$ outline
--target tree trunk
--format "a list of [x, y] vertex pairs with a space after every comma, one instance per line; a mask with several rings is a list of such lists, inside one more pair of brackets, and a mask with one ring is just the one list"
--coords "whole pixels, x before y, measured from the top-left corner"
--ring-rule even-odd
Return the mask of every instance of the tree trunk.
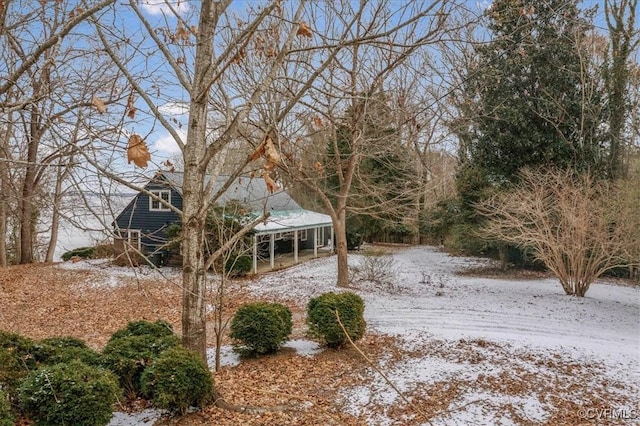
[[6, 240], [7, 228], [7, 213], [6, 186], [4, 179], [0, 177], [0, 243], [0, 267], [6, 267], [8, 262], [7, 261]]
[[[40, 125], [41, 115], [37, 104], [32, 104], [30, 109], [27, 155], [26, 159], [27, 163], [22, 188], [22, 193], [20, 217], [20, 254], [19, 258], [21, 264], [33, 263], [34, 223], [35, 225], [33, 200], [35, 192], [37, 168], [36, 164], [40, 139], [42, 134]], [[34, 82], [34, 97], [40, 95], [42, 86], [40, 82]], [[48, 73], [48, 69], [44, 69], [41, 78]]]
[[27, 264], [33, 262], [34, 216], [33, 200], [35, 189], [36, 166], [35, 163], [37, 155], [38, 145], [37, 138], [32, 135], [29, 142], [26, 170], [22, 187], [22, 194], [20, 216], [20, 251], [19, 260], [20, 264]]
[[[185, 347], [197, 354], [206, 361], [206, 314], [205, 310], [206, 288], [206, 272], [204, 268], [204, 261], [202, 248], [203, 244], [203, 231], [204, 221], [197, 216], [193, 211], [197, 206], [197, 197], [193, 192], [193, 177], [188, 178], [185, 172], [185, 182], [183, 189], [185, 195], [183, 204], [184, 210], [183, 241], [182, 245], [183, 263], [183, 298], [182, 321], [182, 342]], [[192, 184], [186, 184], [189, 180]]]
[[508, 256], [507, 247], [505, 244], [499, 243], [498, 246], [498, 250], [500, 263], [500, 267], [501, 271], [507, 271], [508, 267]]
[[338, 212], [337, 221], [334, 221], [334, 235], [338, 267], [337, 284], [338, 287], [348, 287], [349, 283], [348, 260], [348, 256], [346, 232], [346, 217], [345, 210], [343, 209]]
[[[7, 252], [7, 247], [6, 243], [7, 239], [8, 201], [9, 197], [9, 181], [8, 162], [0, 161], [0, 267], [5, 267], [8, 265]], [[0, 150], [0, 159], [8, 159], [8, 142], [10, 135], [10, 130], [8, 129], [4, 136]], [[8, 120], [11, 121], [11, 115]]]
[[66, 174], [65, 171], [57, 175], [52, 210], [52, 219], [51, 224], [50, 239], [47, 250], [45, 261], [49, 263], [53, 263], [53, 257], [55, 253], [55, 249], [57, 244], [58, 233], [59, 229], [60, 213], [59, 213], [62, 196], [62, 182]]
[[203, 189], [207, 167], [205, 162], [206, 150], [207, 109], [209, 98], [210, 83], [207, 74], [211, 66], [213, 55], [213, 45], [211, 41], [215, 24], [214, 14], [216, 5], [212, 2], [203, 2], [199, 22], [193, 83], [190, 95], [189, 124], [186, 143], [184, 147], [183, 208], [183, 240], [182, 244], [183, 256], [183, 285], [182, 342], [185, 347], [195, 353], [206, 362], [206, 313], [205, 309], [206, 293], [206, 274], [203, 248], [207, 201]]

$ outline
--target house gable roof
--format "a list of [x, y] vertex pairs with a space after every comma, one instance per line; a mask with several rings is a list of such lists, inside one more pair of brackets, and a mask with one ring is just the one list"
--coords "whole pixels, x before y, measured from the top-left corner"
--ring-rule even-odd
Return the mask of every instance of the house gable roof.
[[[272, 212], [277, 211], [301, 210], [300, 206], [287, 192], [282, 189], [270, 194], [264, 181], [262, 178], [238, 177], [232, 183], [229, 187], [216, 201], [217, 204], [223, 205], [235, 199], [254, 212], [261, 212], [264, 210]], [[183, 183], [183, 173], [179, 172], [159, 172], [173, 188], [180, 193]], [[216, 194], [230, 178], [228, 175], [222, 175], [217, 177], [212, 193]], [[210, 176], [206, 177], [205, 186], [209, 183]]]
[[[287, 192], [282, 189], [270, 194], [263, 178], [237, 177], [224, 193], [215, 202], [221, 205], [233, 200], [237, 200], [256, 214], [260, 214], [264, 211], [269, 212], [270, 216], [268, 220], [259, 224], [254, 228], [257, 233], [264, 234], [286, 230], [301, 229], [306, 229], [318, 226], [328, 226], [332, 224], [330, 216], [323, 214], [303, 209]], [[145, 185], [145, 189], [156, 188], [160, 185], [166, 185], [181, 195], [184, 175], [180, 172], [172, 172], [160, 171]], [[216, 194], [231, 177], [222, 175], [217, 177], [212, 193]], [[116, 224], [120, 216], [128, 209], [126, 208], [116, 217]], [[205, 186], [209, 183], [210, 176], [206, 177]], [[129, 204], [134, 203], [134, 198]]]

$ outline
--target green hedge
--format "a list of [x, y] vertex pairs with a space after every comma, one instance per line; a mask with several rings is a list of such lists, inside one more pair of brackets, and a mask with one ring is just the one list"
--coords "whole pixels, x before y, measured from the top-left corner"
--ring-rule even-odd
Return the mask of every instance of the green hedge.
[[117, 383], [117, 379], [110, 371], [97, 367], [87, 365], [78, 360], [49, 366], [43, 366], [29, 374], [19, 388], [21, 407], [34, 423], [39, 426], [67, 425], [92, 426], [107, 425], [111, 420], [113, 413], [113, 404], [119, 399], [121, 391]]
[[288, 307], [278, 303], [259, 302], [242, 305], [232, 319], [230, 336], [240, 342], [234, 346], [238, 352], [248, 355], [259, 355], [276, 352], [292, 331], [292, 314]]
[[79, 360], [88, 365], [99, 366], [101, 361], [100, 354], [92, 349], [83, 341], [74, 337], [53, 337], [42, 339], [34, 344], [34, 357], [39, 364], [46, 364], [51, 365], [59, 363], [67, 363], [73, 360]]
[[0, 331], [0, 383], [3, 389], [13, 400], [16, 396], [16, 390], [19, 385], [26, 377], [28, 373], [36, 368], [37, 364], [35, 356], [35, 342], [32, 340], [14, 333]]
[[143, 373], [141, 379], [142, 389], [145, 395], [150, 396], [157, 407], [179, 412], [184, 415], [190, 406], [202, 407], [211, 400], [213, 393], [213, 383], [211, 374], [206, 364], [195, 354], [182, 347], [174, 347], [163, 352]]
[[320, 338], [330, 347], [339, 347], [348, 343], [348, 339], [340, 326], [336, 317], [336, 310], [338, 313], [341, 321], [347, 331], [349, 336], [354, 342], [363, 337], [366, 326], [364, 318], [364, 303], [361, 297], [351, 292], [337, 293], [330, 292], [322, 295], [309, 301], [307, 309], [307, 323], [312, 336]]
[[93, 258], [95, 254], [95, 247], [82, 247], [78, 248], [65, 252], [62, 256], [62, 261], [69, 261], [72, 257], [76, 256], [85, 259], [89, 258]]
[[11, 426], [15, 425], [16, 418], [15, 414], [12, 410], [10, 401], [9, 396], [5, 391], [0, 390], [0, 426]]
[[127, 327], [114, 333], [105, 347], [102, 354], [103, 365], [115, 373], [119, 378], [121, 385], [129, 396], [139, 395], [141, 389], [140, 379], [145, 367], [149, 365], [165, 350], [180, 345], [179, 339], [173, 332], [170, 325], [164, 321], [157, 321], [153, 323], [146, 321], [130, 322]]

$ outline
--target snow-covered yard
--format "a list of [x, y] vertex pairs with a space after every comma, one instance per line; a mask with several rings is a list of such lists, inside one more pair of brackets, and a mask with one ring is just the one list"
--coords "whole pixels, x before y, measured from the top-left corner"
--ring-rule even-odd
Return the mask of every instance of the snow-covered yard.
[[[460, 389], [442, 408], [442, 414], [431, 419], [430, 424], [536, 424], [549, 422], [554, 398], [572, 398], [584, 394], [584, 400], [574, 400], [576, 420], [601, 424], [615, 415], [602, 410], [609, 410], [623, 418], [640, 418], [638, 410], [640, 374], [640, 292], [638, 288], [600, 282], [592, 286], [584, 299], [564, 295], [560, 285], [553, 279], [516, 280], [478, 278], [458, 275], [455, 271], [482, 263], [479, 259], [452, 257], [428, 246], [393, 251], [396, 285], [387, 286], [359, 284], [357, 291], [365, 300], [368, 331], [396, 335], [406, 355], [382, 366], [389, 377], [402, 391], [420, 392], [438, 383], [455, 382]], [[262, 277], [248, 287], [255, 294], [274, 299], [297, 300], [301, 303], [326, 291], [335, 291], [336, 258], [326, 258]], [[399, 397], [378, 373], [371, 371], [372, 383], [342, 390], [347, 409], [356, 415], [366, 417], [371, 424], [397, 424], [388, 416]], [[595, 402], [589, 397], [598, 391], [616, 396], [616, 400]], [[585, 375], [591, 375], [588, 381], [593, 388], [572, 394]], [[535, 385], [521, 391], [499, 390], [501, 385]], [[350, 264], [356, 265], [363, 260], [363, 255], [351, 255]]]
[[[222, 348], [222, 370], [216, 374], [216, 383], [233, 402], [265, 406], [300, 401], [299, 412], [272, 419], [243, 415], [241, 424], [296, 424], [316, 424], [320, 418], [327, 424], [371, 425], [525, 425], [640, 424], [640, 288], [621, 283], [597, 282], [583, 298], [568, 297], [554, 279], [490, 279], [458, 274], [463, 269], [486, 264], [486, 260], [450, 256], [431, 247], [388, 248], [394, 280], [389, 284], [360, 281], [350, 289], [364, 297], [367, 335], [358, 345], [374, 360], [375, 369], [353, 350], [327, 351], [304, 337], [304, 311], [309, 298], [336, 290], [336, 257], [328, 257], [306, 262], [295, 267], [236, 282], [230, 297], [236, 308], [242, 301], [262, 299], [282, 301], [294, 309], [294, 335], [281, 355], [257, 360], [240, 360], [227, 344]], [[174, 269], [120, 268], [99, 260], [34, 267], [17, 267], [0, 273], [0, 327], [39, 338], [62, 333], [84, 338], [99, 348], [113, 331], [133, 318], [166, 318], [179, 330], [180, 271]], [[163, 413], [152, 408], [135, 414], [116, 413], [110, 426], [153, 424]], [[178, 424], [239, 424], [237, 419], [212, 407], [193, 419], [182, 419]], [[349, 265], [358, 267], [367, 258], [362, 254], [350, 254]], [[377, 370], [382, 371], [412, 404], [407, 404]]]

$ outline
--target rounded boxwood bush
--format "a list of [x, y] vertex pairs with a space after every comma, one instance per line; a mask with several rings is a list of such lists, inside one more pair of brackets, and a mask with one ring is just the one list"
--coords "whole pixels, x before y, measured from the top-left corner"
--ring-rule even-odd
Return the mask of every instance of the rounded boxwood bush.
[[69, 261], [73, 257], [77, 257], [85, 259], [94, 258], [95, 248], [93, 247], [81, 247], [65, 252], [62, 256], [62, 261]]
[[150, 396], [153, 402], [157, 407], [167, 409], [185, 414], [187, 409], [191, 406], [201, 407], [211, 400], [213, 393], [213, 383], [210, 372], [205, 362], [194, 353], [182, 347], [178, 346], [165, 351], [143, 372], [141, 380], [143, 393]]
[[59, 363], [66, 363], [75, 360], [81, 361], [88, 365], [92, 365], [96, 366], [100, 365], [100, 354], [92, 349], [83, 341], [74, 337], [54, 337], [42, 339], [34, 344], [34, 354], [35, 358], [38, 363], [51, 365]]
[[315, 337], [321, 338], [330, 347], [339, 347], [345, 345], [348, 341], [346, 336], [336, 318], [336, 310], [338, 313], [341, 321], [347, 331], [349, 336], [354, 342], [360, 339], [364, 334], [366, 323], [364, 319], [364, 303], [361, 297], [351, 292], [337, 293], [330, 292], [310, 300], [308, 304], [307, 321], [311, 334]]
[[225, 266], [225, 270], [233, 277], [239, 277], [244, 276], [250, 272], [253, 266], [253, 259], [250, 255], [242, 254], [237, 256], [233, 256], [226, 261]]
[[16, 417], [12, 410], [11, 404], [9, 399], [9, 395], [1, 390], [0, 391], [0, 426], [11, 426], [15, 425]]
[[112, 406], [118, 399], [121, 391], [118, 385], [116, 377], [109, 371], [99, 367], [90, 366], [78, 361], [47, 366], [43, 366], [29, 374], [19, 389], [21, 407], [34, 423], [41, 426], [54, 425], [85, 425], [89, 426], [106, 425], [110, 422], [113, 412]]
[[110, 340], [131, 336], [150, 336], [161, 337], [175, 335], [171, 324], [163, 320], [156, 320], [154, 323], [146, 320], [140, 320], [138, 321], [129, 322], [125, 328], [118, 330], [111, 336]]
[[36, 363], [34, 342], [30, 339], [11, 332], [0, 331], [0, 387], [9, 394], [11, 398], [15, 398], [15, 391], [18, 386], [30, 371], [36, 368]]
[[179, 345], [179, 339], [173, 332], [169, 324], [163, 321], [152, 323], [145, 321], [130, 323], [125, 329], [119, 330], [114, 333], [105, 347], [102, 354], [102, 363], [118, 376], [121, 385], [129, 396], [134, 396], [140, 393], [141, 388], [140, 379], [143, 370], [149, 365], [165, 350]]
[[230, 337], [236, 339], [241, 343], [236, 345], [236, 350], [247, 355], [259, 355], [276, 352], [292, 331], [292, 314], [288, 307], [278, 303], [257, 302], [243, 305], [238, 310], [232, 320]]

